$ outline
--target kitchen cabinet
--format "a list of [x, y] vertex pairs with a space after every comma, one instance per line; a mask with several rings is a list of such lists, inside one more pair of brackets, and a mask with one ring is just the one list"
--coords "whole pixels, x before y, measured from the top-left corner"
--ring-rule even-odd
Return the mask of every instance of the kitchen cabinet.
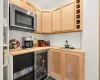
[[50, 52], [50, 74], [51, 74], [56, 77], [60, 79], [61, 80], [62, 80], [62, 51], [61, 50], [51, 49]]
[[51, 33], [51, 12], [49, 11], [42, 11], [42, 33]]
[[83, 0], [76, 0], [75, 3], [76, 3], [75, 7], [76, 5], [75, 9], [76, 7], [75, 14], [76, 12], [76, 17], [75, 18], [76, 20], [75, 25], [76, 23], [75, 27], [76, 26], [75, 30], [78, 31], [83, 29]]
[[58, 8], [52, 11], [52, 32], [56, 32], [61, 31], [61, 8], [62, 7]]
[[25, 9], [25, 0], [9, 0], [10, 4], [14, 4], [20, 7]]
[[63, 51], [63, 80], [84, 80], [84, 54], [83, 53], [75, 52]]
[[36, 7], [32, 5], [34, 4], [32, 4], [26, 0], [9, 0], [11, 4], [14, 4], [18, 6], [31, 12], [35, 14], [36, 10]]
[[41, 10], [37, 9], [36, 9], [37, 21], [37, 28], [36, 32], [39, 33], [41, 33]]
[[75, 2], [73, 1], [70, 2], [62, 6], [62, 31], [70, 31], [75, 29]]
[[27, 10], [35, 14], [36, 12], [36, 7], [32, 5], [34, 4], [32, 4], [26, 0], [25, 2], [25, 6], [26, 10]]

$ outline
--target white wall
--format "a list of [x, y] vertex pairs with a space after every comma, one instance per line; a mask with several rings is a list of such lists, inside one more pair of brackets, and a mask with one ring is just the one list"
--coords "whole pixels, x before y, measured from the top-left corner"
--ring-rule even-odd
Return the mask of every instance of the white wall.
[[40, 39], [44, 39], [45, 41], [45, 36], [40, 34], [32, 34], [34, 33], [20, 31], [10, 30], [9, 35], [11, 36], [8, 38], [13, 39], [17, 39], [21, 44], [22, 46], [22, 37], [28, 37], [33, 36], [33, 38]]
[[83, 0], [83, 26], [84, 30], [83, 28], [82, 44], [83, 44], [82, 47], [84, 48], [82, 48], [85, 52], [86, 61], [85, 62], [85, 80], [100, 80], [98, 79], [99, 77], [99, 69], [98, 65], [99, 67], [98, 62], [99, 64], [98, 60], [99, 62], [98, 57], [99, 57], [98, 46], [99, 45], [98, 42], [99, 42], [98, 39], [98, 25], [99, 27], [98, 22], [99, 20], [98, 19], [99, 15], [98, 17], [98, 5], [99, 1], [98, 3], [99, 0]]
[[81, 34], [82, 36], [81, 32], [73, 32], [75, 33], [70, 33], [56, 34], [48, 35], [46, 39], [49, 40], [50, 40], [51, 44], [51, 46], [60, 46], [64, 47], [66, 39], [67, 40], [68, 40], [69, 45], [70, 45], [76, 48], [81, 48], [82, 47], [81, 43], [82, 39], [81, 41]]

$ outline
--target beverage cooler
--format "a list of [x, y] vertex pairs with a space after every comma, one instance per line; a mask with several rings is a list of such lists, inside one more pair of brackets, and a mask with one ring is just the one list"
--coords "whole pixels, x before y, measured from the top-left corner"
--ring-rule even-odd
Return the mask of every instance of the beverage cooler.
[[35, 80], [45, 80], [48, 76], [48, 51], [44, 50], [44, 51], [35, 52], [35, 64], [34, 62], [35, 68], [35, 72], [34, 70], [35, 74]]

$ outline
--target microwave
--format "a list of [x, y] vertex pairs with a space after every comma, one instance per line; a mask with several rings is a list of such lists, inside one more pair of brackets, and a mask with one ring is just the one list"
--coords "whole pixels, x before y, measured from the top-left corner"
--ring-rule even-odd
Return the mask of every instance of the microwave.
[[31, 12], [17, 6], [13, 4], [10, 4], [10, 21], [9, 19], [10, 23], [9, 22], [10, 26], [10, 29], [17, 30], [28, 31], [32, 31], [36, 30], [36, 23], [37, 25], [36, 20], [37, 19], [36, 15]]

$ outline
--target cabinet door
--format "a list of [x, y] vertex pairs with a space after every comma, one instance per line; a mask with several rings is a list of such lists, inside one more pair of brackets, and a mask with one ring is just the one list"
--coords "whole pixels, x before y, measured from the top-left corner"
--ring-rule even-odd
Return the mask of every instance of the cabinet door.
[[38, 9], [36, 9], [37, 21], [37, 32], [41, 33], [41, 11]]
[[52, 11], [52, 32], [56, 32], [61, 31], [61, 8], [57, 8], [56, 10]]
[[51, 74], [56, 77], [60, 79], [61, 80], [62, 80], [62, 51], [58, 50], [56, 50], [52, 49], [51, 51], [50, 49], [50, 74]]
[[27, 10], [35, 14], [36, 10], [36, 8], [32, 5], [34, 4], [29, 3], [31, 2], [25, 1], [26, 8], [25, 6], [26, 10]]
[[74, 30], [75, 26], [75, 5], [74, 1], [72, 2], [71, 2], [67, 4], [62, 7], [62, 31], [65, 31]]
[[42, 11], [42, 33], [51, 33], [51, 12], [49, 11]]
[[9, 0], [11, 4], [14, 4], [20, 7], [25, 8], [25, 0]]
[[[76, 53], [76, 52], [67, 52], [65, 51], [63, 54], [65, 55], [63, 56], [63, 80], [84, 80], [84, 73], [83, 72], [84, 72], [84, 66], [83, 66], [84, 65], [84, 55], [82, 55], [82, 53]], [[80, 55], [81, 54], [81, 55]]]

